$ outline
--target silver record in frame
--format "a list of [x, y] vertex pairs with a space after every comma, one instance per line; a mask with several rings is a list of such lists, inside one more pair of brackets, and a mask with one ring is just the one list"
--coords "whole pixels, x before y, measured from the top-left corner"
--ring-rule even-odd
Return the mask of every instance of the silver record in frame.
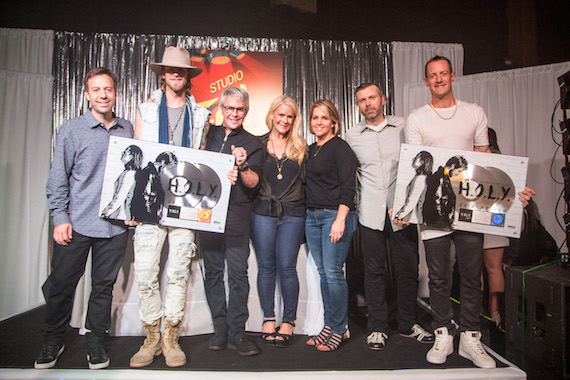
[[220, 179], [212, 168], [204, 164], [195, 164], [196, 167], [202, 172], [204, 188], [206, 189], [201, 200], [200, 204], [202, 208], [210, 209], [214, 207], [220, 199], [221, 191], [221, 186]]
[[424, 225], [443, 230], [463, 230], [516, 238], [520, 237], [523, 208], [517, 194], [525, 189], [528, 164], [528, 158], [514, 156], [405, 144], [401, 146], [393, 210], [393, 217], [415, 224]]
[[235, 160], [232, 155], [117, 137], [112, 136], [110, 140], [107, 158], [105, 176], [100, 205], [100, 215], [105, 218], [123, 220], [134, 220], [145, 223], [160, 224], [166, 226], [177, 227], [224, 233], [231, 186], [226, 173], [233, 168]]

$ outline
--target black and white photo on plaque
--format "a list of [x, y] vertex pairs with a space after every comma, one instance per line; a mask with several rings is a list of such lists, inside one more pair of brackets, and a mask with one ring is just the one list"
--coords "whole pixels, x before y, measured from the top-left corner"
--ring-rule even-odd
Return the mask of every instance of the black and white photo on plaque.
[[232, 169], [235, 161], [232, 155], [212, 152], [118, 137], [111, 137], [109, 145], [105, 175], [100, 207], [100, 217], [122, 220], [134, 220], [139, 222], [194, 229], [220, 233], [224, 232], [231, 184], [227, 178], [227, 172]]

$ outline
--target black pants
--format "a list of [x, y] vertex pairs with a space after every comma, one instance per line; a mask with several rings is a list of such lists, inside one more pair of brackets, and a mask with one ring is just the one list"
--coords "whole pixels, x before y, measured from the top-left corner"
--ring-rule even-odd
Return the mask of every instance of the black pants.
[[452, 233], [438, 238], [424, 240], [429, 276], [430, 304], [432, 308], [433, 320], [433, 328], [447, 327], [450, 334], [455, 334], [455, 327], [451, 322], [453, 311], [450, 299], [451, 288], [450, 247], [453, 239], [460, 276], [460, 295], [461, 299], [460, 310], [460, 331], [480, 331], [479, 313], [481, 308], [481, 273], [483, 261], [483, 234], [456, 230]]
[[359, 224], [361, 237], [365, 270], [364, 286], [369, 317], [368, 322], [368, 330], [373, 331], [386, 332], [388, 313], [385, 294], [385, 265], [388, 252], [388, 245], [396, 263], [397, 286], [398, 326], [399, 332], [407, 332], [416, 322], [416, 313], [415, 309], [418, 283], [418, 237], [416, 225], [412, 225], [396, 232], [392, 230], [390, 221], [387, 216], [384, 231], [374, 230]]
[[[208, 304], [212, 314], [215, 332], [227, 334], [230, 341], [235, 341], [245, 336], [245, 324], [249, 316], [247, 304], [249, 289], [249, 283], [247, 273], [249, 252], [249, 236], [204, 232], [199, 232], [199, 245], [204, 260], [205, 274], [205, 290]], [[228, 302], [226, 306], [226, 294], [224, 282], [224, 268], [227, 260], [229, 294]]]
[[110, 238], [90, 238], [73, 231], [71, 242], [66, 246], [54, 245], [52, 265], [52, 271], [50, 275], [52, 286], [49, 292], [44, 320], [42, 327], [45, 343], [56, 344], [63, 342], [64, 336], [69, 326], [76, 286], [84, 272], [87, 259], [90, 249], [92, 249], [92, 288], [89, 300], [85, 327], [92, 332], [86, 334], [87, 343], [90, 348], [103, 346], [105, 335], [110, 326], [111, 320], [111, 307], [113, 287], [122, 264], [127, 242], [127, 232]]

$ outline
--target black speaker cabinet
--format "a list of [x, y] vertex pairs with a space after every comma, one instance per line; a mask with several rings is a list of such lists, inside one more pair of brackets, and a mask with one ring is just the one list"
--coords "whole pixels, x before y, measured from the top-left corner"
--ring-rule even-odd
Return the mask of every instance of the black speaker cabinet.
[[[570, 270], [561, 268], [556, 265], [551, 265], [530, 271], [525, 274], [525, 320], [524, 333], [526, 358], [531, 358], [545, 366], [551, 368], [562, 377], [566, 378], [570, 377], [570, 366], [568, 354], [568, 348], [570, 344], [570, 326], [569, 322], [570, 296]], [[507, 359], [518, 362], [522, 352], [523, 326], [523, 272], [531, 267], [512, 267], [507, 271], [505, 279], [505, 318]]]

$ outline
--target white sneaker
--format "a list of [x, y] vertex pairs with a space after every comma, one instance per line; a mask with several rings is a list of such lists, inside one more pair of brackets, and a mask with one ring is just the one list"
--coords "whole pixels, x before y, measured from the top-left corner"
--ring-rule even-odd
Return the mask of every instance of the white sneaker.
[[453, 353], [453, 336], [448, 334], [448, 330], [446, 327], [442, 327], [435, 330], [435, 343], [426, 355], [426, 359], [429, 363], [436, 364], [442, 364], [446, 362], [447, 356]]
[[481, 333], [478, 331], [465, 331], [460, 333], [459, 354], [463, 357], [472, 361], [477, 366], [481, 368], [496, 368], [496, 361], [488, 355], [482, 346], [480, 341], [481, 337]]

